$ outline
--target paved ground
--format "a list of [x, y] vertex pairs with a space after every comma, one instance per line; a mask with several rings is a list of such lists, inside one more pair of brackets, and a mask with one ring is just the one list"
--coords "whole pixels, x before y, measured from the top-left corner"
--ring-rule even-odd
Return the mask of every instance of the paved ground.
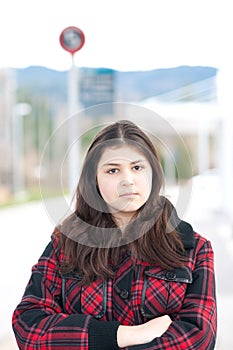
[[[13, 350], [17, 349], [11, 328], [11, 316], [14, 309], [21, 297], [30, 273], [31, 267], [39, 256], [50, 238], [54, 225], [50, 218], [46, 213], [42, 203], [33, 203], [6, 209], [1, 209], [0, 216], [1, 238], [1, 254], [0, 258], [1, 274], [1, 278], [4, 283], [1, 287], [0, 310], [0, 350]], [[217, 350], [233, 350], [233, 344], [232, 333], [233, 315], [233, 238], [232, 227], [226, 218], [220, 213], [214, 209], [210, 210], [201, 207], [201, 202], [197, 205], [191, 205], [187, 214], [186, 219], [192, 222], [194, 229], [199, 232], [211, 240], [215, 253], [215, 261], [218, 303], [218, 339], [216, 347]]]

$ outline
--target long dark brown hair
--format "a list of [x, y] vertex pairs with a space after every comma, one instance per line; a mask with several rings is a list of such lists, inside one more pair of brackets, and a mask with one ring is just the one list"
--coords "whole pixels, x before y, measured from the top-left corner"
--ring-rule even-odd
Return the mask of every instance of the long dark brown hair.
[[[61, 245], [64, 250], [65, 261], [61, 267], [62, 272], [78, 271], [83, 277], [82, 283], [87, 284], [91, 282], [96, 278], [110, 278], [114, 276], [113, 265], [117, 266], [126, 250], [134, 257], [160, 266], [166, 269], [170, 269], [182, 266], [184, 259], [184, 249], [180, 236], [175, 227], [171, 222], [174, 208], [168, 199], [160, 195], [164, 182], [163, 173], [157, 152], [150, 138], [136, 125], [129, 121], [122, 120], [108, 126], [103, 129], [97, 134], [89, 148], [86, 155], [76, 192], [76, 203], [75, 210], [59, 227]], [[142, 206], [123, 232], [117, 227], [107, 206], [99, 192], [96, 177], [99, 160], [106, 148], [125, 145], [125, 144], [133, 146], [146, 157], [152, 168], [152, 186], [150, 195], [146, 203]]]

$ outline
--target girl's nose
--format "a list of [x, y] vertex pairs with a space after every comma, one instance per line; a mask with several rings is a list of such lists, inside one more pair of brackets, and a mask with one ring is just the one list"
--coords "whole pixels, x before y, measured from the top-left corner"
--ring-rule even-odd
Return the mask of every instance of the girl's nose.
[[132, 174], [129, 172], [125, 172], [120, 182], [121, 185], [124, 186], [128, 186], [133, 184], [134, 182]]
[[133, 182], [127, 179], [128, 180], [125, 179], [121, 181], [120, 184], [122, 186], [129, 186], [133, 184]]

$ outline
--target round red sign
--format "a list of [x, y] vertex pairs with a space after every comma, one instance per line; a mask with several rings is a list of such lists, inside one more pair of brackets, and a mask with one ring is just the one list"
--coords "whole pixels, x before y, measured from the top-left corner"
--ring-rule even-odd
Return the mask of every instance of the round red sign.
[[60, 43], [63, 48], [64, 49], [72, 54], [72, 55], [83, 47], [85, 41], [85, 37], [84, 34], [81, 29], [78, 28], [73, 26], [71, 26], [66, 28], [61, 32], [60, 37]]

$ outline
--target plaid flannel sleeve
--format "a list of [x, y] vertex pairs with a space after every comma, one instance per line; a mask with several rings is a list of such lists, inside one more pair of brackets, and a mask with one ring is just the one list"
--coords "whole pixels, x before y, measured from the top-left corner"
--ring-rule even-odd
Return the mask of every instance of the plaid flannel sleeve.
[[193, 272], [193, 282], [188, 286], [182, 308], [180, 312], [175, 318], [166, 332], [161, 337], [155, 338], [152, 342], [142, 345], [129, 347], [130, 350], [156, 350], [160, 349], [173, 350], [189, 349], [190, 350], [213, 350], [215, 346], [217, 325], [216, 303], [215, 288], [214, 264], [213, 252], [210, 241], [202, 240], [198, 243], [195, 268]]
[[116, 334], [119, 322], [105, 322], [97, 321], [89, 315], [77, 314], [73, 314], [69, 315], [63, 312], [60, 300], [61, 290], [61, 279], [58, 270], [58, 260], [59, 250], [56, 241], [52, 240], [45, 250], [38, 262], [32, 269], [32, 274], [22, 299], [13, 314], [12, 324], [19, 349], [28, 350], [44, 349], [49, 350], [71, 349], [80, 350], [119, 349], [116, 342]]

